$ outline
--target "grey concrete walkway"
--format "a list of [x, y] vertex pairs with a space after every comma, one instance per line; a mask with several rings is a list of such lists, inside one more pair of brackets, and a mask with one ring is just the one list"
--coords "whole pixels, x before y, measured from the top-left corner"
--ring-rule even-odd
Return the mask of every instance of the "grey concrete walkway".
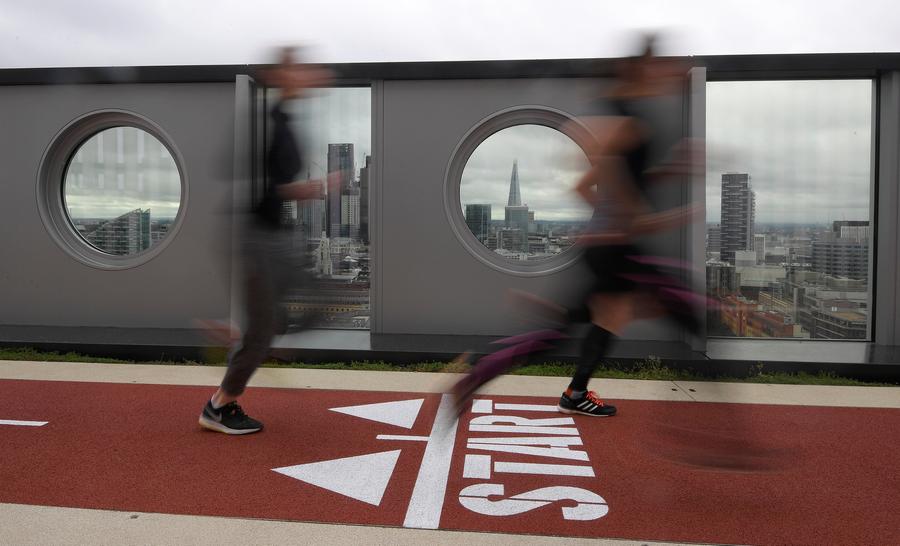
[[[849, 387], [670, 381], [595, 379], [591, 385], [606, 398], [615, 399], [680, 401], [826, 406], [900, 408], [900, 387]], [[212, 366], [138, 365], [53, 362], [0, 361], [0, 379], [10, 379], [155, 384], [218, 386], [225, 368]], [[259, 370], [251, 382], [251, 386], [264, 387], [411, 392], [443, 392], [458, 378], [458, 374], [403, 372], [342, 371], [314, 369], [283, 369], [265, 368]], [[522, 376], [502, 376], [484, 388], [484, 394], [557, 397], [566, 384], [566, 378]]]
[[[0, 504], [0, 544], [35, 545], [58, 544], [140, 545], [151, 544], [372, 544], [377, 545], [450, 544], [535, 545], [588, 544], [600, 546], [619, 546], [664, 543], [491, 534], [323, 524], [107, 511], [8, 504]], [[595, 380], [592, 386], [609, 399], [665, 400], [672, 401], [900, 408], [900, 387], [834, 387], [621, 380]], [[0, 361], [0, 379], [217, 386], [225, 369], [214, 367]], [[455, 374], [317, 370], [313, 369], [261, 369], [253, 380], [251, 386], [264, 387], [365, 390], [411, 392], [442, 392], [457, 378]], [[488, 394], [556, 397], [566, 383], [565, 378], [506, 376], [498, 379], [484, 391]]]
[[144, 546], [149, 545], [226, 545], [243, 544], [283, 546], [297, 544], [402, 546], [487, 544], [497, 546], [533, 545], [538, 546], [570, 545], [575, 546], [631, 546], [673, 544], [657, 542], [512, 535], [344, 525], [156, 514], [32, 506], [13, 504], [0, 504], [0, 544], [25, 546], [76, 545]]

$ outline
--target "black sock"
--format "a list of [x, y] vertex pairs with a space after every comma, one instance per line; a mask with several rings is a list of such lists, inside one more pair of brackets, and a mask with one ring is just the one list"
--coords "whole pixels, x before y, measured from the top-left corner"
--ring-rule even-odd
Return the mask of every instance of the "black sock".
[[582, 344], [582, 349], [577, 364], [577, 368], [569, 387], [573, 391], [586, 391], [588, 383], [600, 360], [605, 354], [609, 346], [613, 336], [610, 332], [598, 326], [592, 324]]

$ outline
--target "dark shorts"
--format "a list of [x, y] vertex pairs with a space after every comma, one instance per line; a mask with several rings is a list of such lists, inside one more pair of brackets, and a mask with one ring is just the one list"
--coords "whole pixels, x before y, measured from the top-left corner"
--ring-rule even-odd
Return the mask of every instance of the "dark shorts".
[[583, 253], [583, 260], [594, 276], [594, 281], [591, 286], [591, 293], [630, 292], [640, 288], [639, 283], [629, 277], [632, 275], [647, 274], [657, 274], [657, 269], [651, 266], [645, 266], [628, 258], [640, 254], [638, 248], [632, 245], [607, 245], [590, 247]]
[[[693, 333], [698, 333], [700, 326], [699, 318], [701, 311], [699, 303], [703, 299], [697, 297], [683, 279], [683, 269], [679, 271], [677, 265], [662, 266], [657, 263], [667, 263], [666, 259], [645, 255], [636, 245], [604, 245], [591, 247], [584, 251], [583, 258], [584, 262], [595, 278], [583, 300], [586, 304], [591, 294], [602, 294], [638, 292], [649, 294], [661, 303], [669, 317], [673, 319]], [[584, 317], [584, 311], [576, 312], [573, 316]]]

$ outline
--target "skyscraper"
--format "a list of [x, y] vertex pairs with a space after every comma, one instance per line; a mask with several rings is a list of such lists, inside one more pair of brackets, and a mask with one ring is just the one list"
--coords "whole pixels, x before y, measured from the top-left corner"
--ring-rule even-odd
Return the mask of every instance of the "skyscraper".
[[517, 160], [514, 160], [514, 162], [511, 175], [510, 186], [508, 201], [508, 206], [521, 206], [521, 194], [518, 176]]
[[355, 239], [359, 239], [359, 221], [360, 197], [358, 188], [352, 188], [341, 194], [341, 236]]
[[280, 221], [282, 226], [293, 226], [297, 224], [298, 218], [298, 202], [291, 200], [289, 201], [283, 201], [281, 206]]
[[309, 238], [319, 238], [322, 232], [326, 231], [324, 220], [325, 218], [325, 205], [326, 201], [322, 199], [303, 200], [299, 210], [298, 223], [302, 226]]
[[853, 239], [858, 241], [867, 240], [869, 237], [869, 221], [839, 220], [841, 221], [834, 221], [832, 231], [836, 237], [843, 239], [849, 240]]
[[99, 225], [96, 230], [85, 235], [86, 240], [97, 248], [107, 253], [117, 255], [129, 255], [148, 249], [151, 243], [150, 232], [150, 210], [136, 209]]
[[757, 264], [765, 264], [766, 248], [766, 238], [765, 234], [754, 234], [753, 249], [756, 254], [756, 260]]
[[832, 232], [822, 234], [812, 241], [812, 270], [818, 272], [832, 276], [863, 280], [868, 278], [869, 221], [834, 221]]
[[755, 193], [751, 190], [750, 177], [748, 173], [728, 173], [722, 175], [721, 208], [721, 260], [734, 264], [735, 251], [753, 249], [753, 241], [755, 217]]
[[321, 275], [326, 276], [331, 276], [333, 273], [333, 264], [331, 256], [331, 246], [329, 238], [325, 236], [324, 231], [318, 245], [315, 255], [316, 272]]
[[707, 255], [720, 256], [721, 248], [721, 226], [718, 224], [707, 226], [707, 233], [706, 237], [707, 245]]
[[505, 209], [505, 228], [519, 230], [523, 236], [517, 240], [521, 241], [519, 248], [512, 248], [509, 250], [520, 250], [526, 252], [528, 251], [528, 242], [527, 237], [529, 225], [529, 211], [527, 205], [522, 205], [521, 194], [518, 175], [517, 160], [514, 160], [511, 176], [508, 203]]
[[471, 231], [479, 241], [484, 242], [490, 233], [491, 217], [492, 212], [490, 204], [467, 204], [465, 207], [466, 224]]
[[370, 177], [370, 168], [371, 156], [367, 155], [365, 158], [365, 166], [360, 169], [359, 184], [360, 195], [359, 198], [359, 227], [360, 237], [365, 245], [369, 243], [369, 235], [368, 231], [369, 223], [369, 199]]
[[329, 191], [327, 196], [326, 217], [326, 223], [329, 237], [336, 237], [341, 236], [341, 221], [342, 215], [341, 196], [350, 191], [355, 172], [354, 157], [354, 145], [350, 143], [328, 144], [327, 169], [328, 173], [341, 172], [339, 188], [334, 191]]

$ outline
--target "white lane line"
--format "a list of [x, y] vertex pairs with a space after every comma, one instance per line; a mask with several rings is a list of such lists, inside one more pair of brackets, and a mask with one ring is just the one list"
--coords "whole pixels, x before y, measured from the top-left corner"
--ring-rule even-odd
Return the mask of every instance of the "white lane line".
[[403, 526], [409, 528], [437, 529], [440, 521], [449, 475], [458, 422], [452, 395], [443, 394], [420, 468], [405, 518]]
[[397, 435], [393, 435], [381, 434], [376, 436], [376, 439], [381, 440], [388, 440], [411, 441], [423, 441], [427, 442], [429, 439], [429, 437], [421, 436]]
[[523, 411], [550, 412], [557, 412], [559, 408], [555, 405], [545, 405], [523, 404], [515, 404], [497, 403], [493, 405], [496, 410]]
[[0, 420], [0, 425], [26, 426], [35, 427], [45, 426], [48, 422], [44, 421], [32, 421], [10, 420]]

